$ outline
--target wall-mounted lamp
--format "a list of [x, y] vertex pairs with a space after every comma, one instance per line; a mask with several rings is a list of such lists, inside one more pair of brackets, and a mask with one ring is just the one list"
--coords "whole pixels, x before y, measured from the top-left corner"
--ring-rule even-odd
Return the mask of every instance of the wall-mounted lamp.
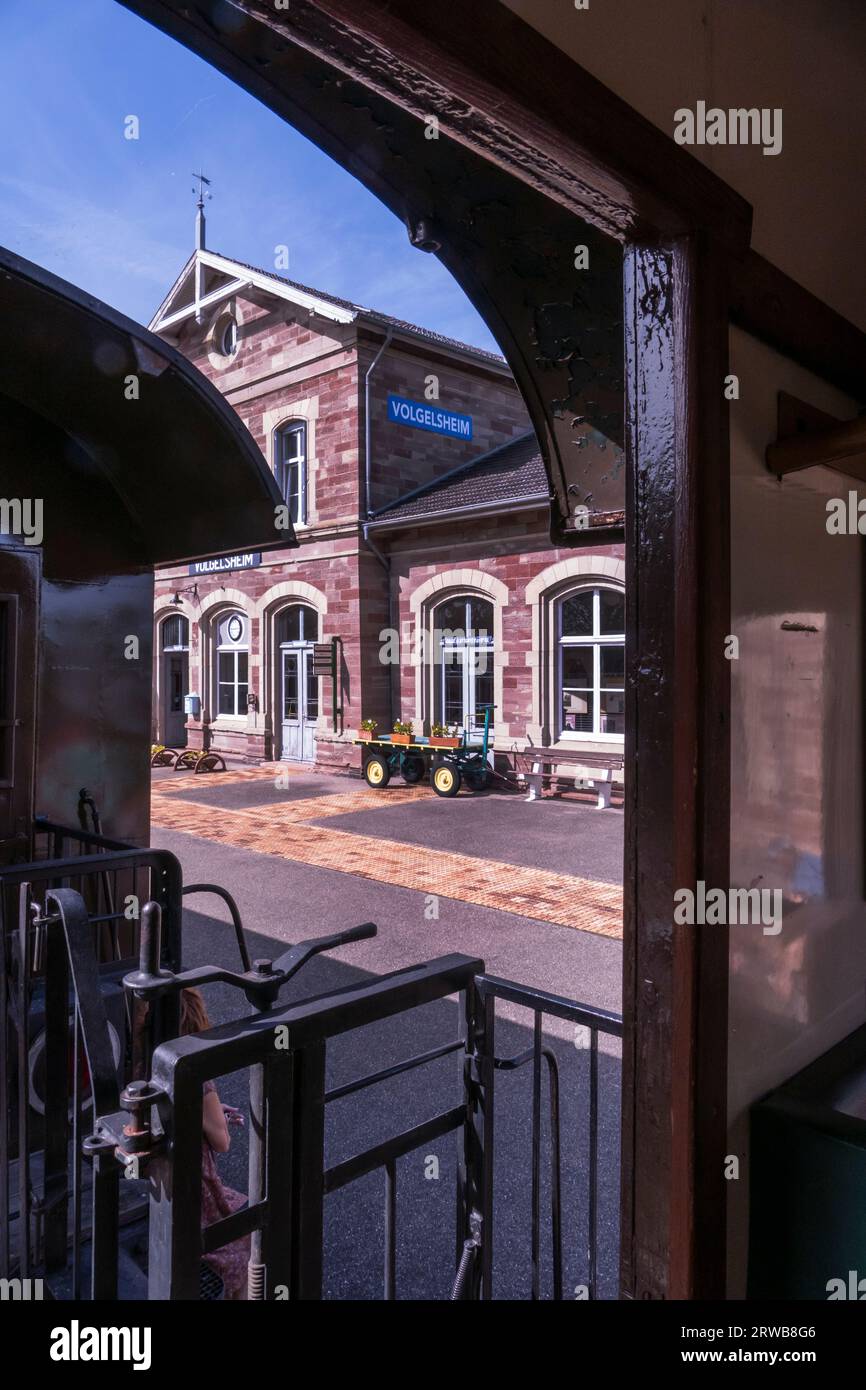
[[194, 601], [198, 601], [198, 595], [197, 584], [180, 590], [177, 590], [171, 602], [171, 606], [183, 606], [182, 594], [191, 595]]

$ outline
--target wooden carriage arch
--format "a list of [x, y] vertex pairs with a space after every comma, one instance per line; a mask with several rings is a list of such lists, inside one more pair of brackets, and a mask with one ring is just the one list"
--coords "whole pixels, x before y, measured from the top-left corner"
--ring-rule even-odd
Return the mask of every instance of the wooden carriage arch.
[[[552, 496], [552, 536], [559, 545], [580, 545], [587, 537], [574, 524], [574, 506], [588, 501], [597, 539], [627, 538], [627, 752], [630, 768], [626, 809], [622, 1291], [631, 1298], [723, 1297], [725, 1281], [725, 1154], [727, 1059], [727, 930], [675, 928], [670, 907], [677, 884], [729, 880], [729, 667], [722, 654], [729, 621], [729, 443], [724, 393], [730, 320], [856, 395], [866, 380], [866, 337], [749, 249], [751, 208], [728, 186], [497, 1], [294, 0], [283, 10], [264, 0], [121, 0], [244, 86], [354, 174], [404, 221], [413, 244], [440, 256], [497, 336], [526, 401], [547, 464]], [[574, 247], [588, 247], [591, 272], [575, 286]], [[585, 359], [578, 346], [589, 327], [597, 350]], [[587, 448], [574, 449], [575, 429], [587, 435]], [[424, 137], [434, 117], [439, 139]]]

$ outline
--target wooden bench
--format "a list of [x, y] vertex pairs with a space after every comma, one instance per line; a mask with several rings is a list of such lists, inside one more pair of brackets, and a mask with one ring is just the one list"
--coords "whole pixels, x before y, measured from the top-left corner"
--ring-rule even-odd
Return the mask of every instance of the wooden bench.
[[[553, 780], [561, 775], [555, 768], [565, 765], [576, 768], [575, 777], [581, 776], [585, 768], [585, 780], [591, 782], [597, 792], [597, 809], [608, 809], [611, 805], [612, 791], [615, 773], [622, 773], [624, 765], [624, 754], [615, 752], [607, 753], [545, 747], [529, 747], [515, 754], [516, 770], [519, 778], [529, 786], [528, 803], [539, 799], [545, 780]], [[531, 770], [526, 770], [527, 763]]]

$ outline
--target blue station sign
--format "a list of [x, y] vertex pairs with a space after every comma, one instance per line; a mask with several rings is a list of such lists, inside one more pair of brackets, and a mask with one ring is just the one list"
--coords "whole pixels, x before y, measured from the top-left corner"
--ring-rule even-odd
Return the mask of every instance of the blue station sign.
[[400, 424], [463, 440], [471, 440], [473, 436], [473, 417], [444, 409], [439, 406], [413, 400], [389, 394], [388, 401], [388, 419], [390, 423]]
[[224, 572], [250, 569], [259, 566], [262, 560], [262, 554], [258, 552], [246, 552], [190, 563], [188, 574], [198, 576]]

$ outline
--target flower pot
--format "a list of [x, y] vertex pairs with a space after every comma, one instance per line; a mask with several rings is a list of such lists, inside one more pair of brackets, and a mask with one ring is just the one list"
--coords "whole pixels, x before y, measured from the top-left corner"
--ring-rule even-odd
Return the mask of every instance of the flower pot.
[[358, 737], [362, 740], [371, 740], [376, 738], [376, 731], [372, 730], [362, 730], [359, 731]]
[[413, 735], [407, 734], [392, 733], [391, 738], [391, 742], [395, 744], [410, 745], [413, 741]]
[[433, 736], [431, 735], [428, 740], [429, 746], [438, 748], [455, 749], [460, 746], [460, 741], [458, 737], [442, 736]]

